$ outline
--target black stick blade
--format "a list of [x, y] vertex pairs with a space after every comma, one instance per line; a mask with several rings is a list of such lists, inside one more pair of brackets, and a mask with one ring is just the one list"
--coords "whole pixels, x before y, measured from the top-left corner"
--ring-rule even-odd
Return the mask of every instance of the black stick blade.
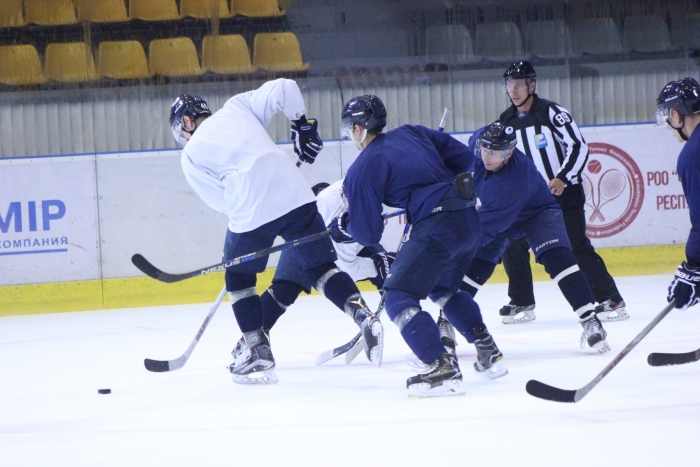
[[553, 387], [535, 380], [529, 380], [526, 385], [526, 391], [533, 396], [541, 399], [559, 402], [572, 403], [576, 402], [576, 390], [566, 390]]
[[159, 279], [160, 275], [164, 273], [154, 266], [144, 257], [140, 254], [134, 254], [131, 259], [133, 264], [141, 271], [145, 274], [155, 279]]
[[697, 351], [692, 352], [674, 354], [676, 353], [650, 353], [647, 360], [650, 366], [661, 366], [678, 365], [690, 363], [697, 361], [699, 356]]
[[170, 371], [170, 366], [168, 361], [160, 361], [148, 359], [144, 359], [144, 364], [147, 370], [153, 372], [166, 372]]

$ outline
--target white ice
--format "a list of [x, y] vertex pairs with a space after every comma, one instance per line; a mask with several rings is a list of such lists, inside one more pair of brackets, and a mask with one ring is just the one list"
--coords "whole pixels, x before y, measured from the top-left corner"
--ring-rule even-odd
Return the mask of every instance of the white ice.
[[[318, 367], [314, 363], [318, 354], [348, 341], [356, 332], [356, 326], [321, 296], [303, 296], [276, 325], [271, 336], [280, 382], [270, 386], [243, 386], [232, 383], [227, 368], [229, 353], [240, 335], [228, 302], [223, 304], [183, 369], [168, 373], [149, 373], [143, 366], [144, 357], [167, 360], [183, 354], [210, 308], [207, 304], [7, 317], [0, 319], [0, 466], [378, 466], [698, 466], [700, 461], [700, 362], [673, 367], [650, 368], [645, 361], [649, 352], [683, 352], [700, 348], [700, 307], [670, 313], [597, 387], [576, 405], [539, 400], [525, 393], [525, 383], [532, 378], [565, 389], [576, 389], [588, 383], [664, 308], [666, 288], [671, 275], [618, 278], [618, 283], [632, 318], [605, 325], [612, 351], [604, 355], [578, 346], [581, 327], [552, 282], [536, 282], [537, 318], [533, 323], [501, 325], [497, 309], [507, 301], [505, 284], [484, 286], [477, 297], [486, 323], [503, 352], [510, 374], [496, 381], [485, 380], [473, 371], [474, 348], [460, 337], [458, 350], [467, 396], [416, 400], [406, 397], [405, 379], [414, 373], [406, 364], [408, 349], [394, 325], [383, 316], [386, 338], [383, 366], [376, 368], [361, 355], [348, 367], [342, 357]], [[377, 306], [378, 293], [364, 293], [370, 305]], [[99, 388], [111, 388], [112, 394], [98, 395]]]

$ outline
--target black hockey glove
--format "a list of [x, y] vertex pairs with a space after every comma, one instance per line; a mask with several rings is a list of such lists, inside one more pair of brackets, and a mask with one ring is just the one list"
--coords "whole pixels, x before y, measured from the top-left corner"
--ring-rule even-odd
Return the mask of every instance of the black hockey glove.
[[371, 258], [374, 262], [377, 273], [377, 277], [369, 279], [372, 284], [376, 286], [378, 290], [383, 289], [385, 279], [386, 279], [390, 268], [394, 261], [396, 256], [396, 252], [391, 252], [381, 251], [383, 252], [378, 252], [372, 255]]
[[330, 237], [337, 243], [351, 243], [355, 242], [354, 238], [349, 234], [347, 233], [346, 229], [348, 221], [348, 213], [344, 212], [341, 216], [336, 217], [328, 224], [327, 228], [331, 230]]
[[313, 164], [317, 155], [323, 148], [323, 143], [317, 131], [318, 123], [316, 119], [307, 119], [304, 115], [298, 120], [291, 121], [291, 138], [294, 146], [294, 150], [300, 161]]
[[667, 298], [668, 302], [675, 298], [676, 300], [675, 308], [683, 309], [684, 310], [696, 304], [700, 301], [700, 297], [698, 297], [698, 286], [700, 283], [700, 269], [692, 268], [684, 261], [678, 268], [674, 278], [668, 289], [668, 294]]

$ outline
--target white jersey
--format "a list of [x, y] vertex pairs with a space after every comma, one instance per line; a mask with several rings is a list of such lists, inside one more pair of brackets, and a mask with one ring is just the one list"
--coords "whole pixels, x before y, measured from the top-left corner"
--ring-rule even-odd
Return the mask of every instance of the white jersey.
[[[358, 257], [358, 253], [365, 247], [356, 242], [350, 243], [339, 243], [333, 242], [338, 258], [336, 262], [337, 267], [345, 272], [355, 281], [377, 277], [377, 272], [374, 262], [371, 258]], [[317, 201], [318, 210], [323, 218], [326, 226], [336, 217], [347, 211], [347, 206], [344, 198], [342, 194], [342, 189], [343, 179], [332, 184], [327, 188], [318, 194]]]
[[280, 217], [305, 204], [315, 201], [313, 193], [302, 174], [291, 160], [268, 135], [266, 129], [275, 113], [281, 111], [291, 120], [299, 119], [306, 111], [303, 98], [295, 80], [279, 79], [264, 84], [258, 89], [233, 96], [222, 108], [200, 124], [182, 151], [181, 162], [186, 179], [208, 206], [229, 216], [228, 229], [235, 233], [247, 232]]

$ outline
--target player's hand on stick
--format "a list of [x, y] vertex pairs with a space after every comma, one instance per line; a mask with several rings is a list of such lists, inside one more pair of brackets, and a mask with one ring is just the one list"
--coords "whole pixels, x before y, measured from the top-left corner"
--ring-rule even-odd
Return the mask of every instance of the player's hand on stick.
[[700, 269], [690, 267], [685, 261], [678, 267], [673, 280], [668, 289], [668, 294], [667, 299], [669, 303], [675, 297], [676, 303], [675, 307], [684, 310], [696, 304], [700, 301], [700, 297], [698, 297], [698, 286], [700, 282]]
[[323, 148], [323, 143], [317, 131], [318, 125], [317, 119], [307, 119], [304, 115], [298, 120], [291, 121], [291, 138], [294, 146], [294, 150], [300, 161], [306, 162], [310, 164], [314, 163], [317, 155]]
[[330, 237], [337, 243], [352, 243], [356, 241], [354, 239], [346, 230], [348, 222], [348, 214], [349, 213], [345, 212], [340, 216], [335, 217], [328, 225], [327, 228], [331, 230]]
[[384, 282], [387, 277], [389, 270], [395, 259], [397, 253], [393, 252], [380, 251], [372, 255], [371, 258], [374, 262], [377, 271], [377, 275], [375, 278], [369, 279], [372, 284], [376, 286], [379, 290], [383, 289]]

